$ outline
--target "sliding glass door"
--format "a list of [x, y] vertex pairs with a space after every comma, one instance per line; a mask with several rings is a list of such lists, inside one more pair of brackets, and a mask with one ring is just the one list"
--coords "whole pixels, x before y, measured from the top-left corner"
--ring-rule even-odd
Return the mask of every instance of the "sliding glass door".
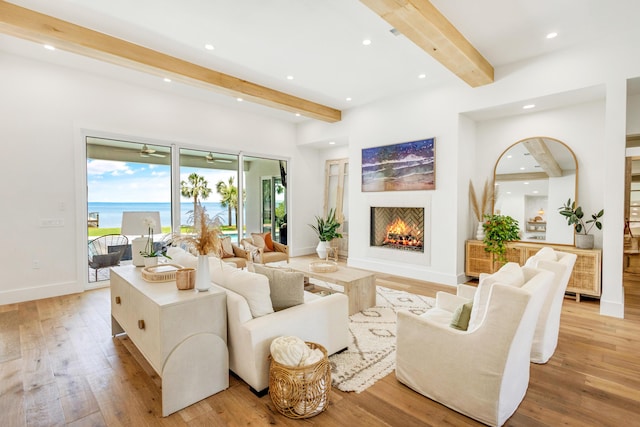
[[206, 210], [207, 214], [218, 222], [223, 233], [230, 236], [233, 241], [238, 241], [239, 205], [238, 178], [238, 155], [188, 149], [180, 149], [180, 222], [181, 226], [193, 226], [193, 212], [196, 204], [200, 203]]
[[[210, 217], [217, 219], [223, 233], [232, 237], [232, 241], [239, 242], [246, 233], [270, 231], [276, 241], [287, 243], [287, 220], [286, 161], [188, 148], [95, 137], [86, 137], [87, 196], [87, 242], [104, 235], [123, 234], [123, 212], [158, 212], [160, 224], [154, 228], [154, 239], [157, 243], [172, 233], [193, 225], [194, 204], [202, 204]], [[131, 243], [143, 232], [125, 234], [129, 241], [128, 246], [121, 259], [121, 263], [131, 263], [134, 256]], [[90, 282], [108, 279], [108, 268], [96, 268], [90, 264], [88, 277]], [[104, 251], [105, 259], [121, 245], [98, 245]]]
[[244, 190], [246, 194], [246, 232], [271, 232], [274, 240], [283, 243], [287, 243], [287, 192], [286, 188], [287, 168], [287, 162], [283, 160], [244, 156]]
[[[171, 233], [171, 147], [93, 137], [86, 137], [87, 197], [87, 241], [90, 242], [102, 236], [122, 234], [123, 212], [158, 212], [160, 224], [156, 224], [154, 230], [154, 239], [158, 240]], [[119, 262], [114, 254], [121, 245], [111, 238], [110, 245], [104, 237], [90, 246], [88, 274], [89, 282], [108, 280], [109, 265]], [[120, 262], [131, 262], [133, 255], [130, 243], [141, 235], [145, 227], [143, 224], [128, 225], [136, 230], [136, 234], [126, 234], [128, 245], [121, 255]], [[94, 255], [97, 259], [92, 262]]]

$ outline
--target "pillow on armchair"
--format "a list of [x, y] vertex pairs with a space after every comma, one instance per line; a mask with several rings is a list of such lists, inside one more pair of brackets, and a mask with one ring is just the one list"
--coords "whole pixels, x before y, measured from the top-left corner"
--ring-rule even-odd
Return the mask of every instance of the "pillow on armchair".
[[230, 235], [222, 238], [221, 238], [222, 258], [230, 258], [235, 256], [234, 253]]
[[262, 249], [266, 252], [270, 252], [274, 251], [273, 241], [270, 232], [263, 233], [251, 233], [253, 244], [260, 249]]

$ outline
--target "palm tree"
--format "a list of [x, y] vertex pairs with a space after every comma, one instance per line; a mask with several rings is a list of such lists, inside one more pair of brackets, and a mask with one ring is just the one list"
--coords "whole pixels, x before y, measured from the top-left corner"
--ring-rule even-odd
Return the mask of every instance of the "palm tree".
[[188, 176], [188, 181], [181, 181], [181, 196], [189, 198], [193, 198], [194, 202], [194, 207], [193, 211], [194, 215], [194, 219], [197, 211], [198, 201], [199, 196], [204, 200], [208, 198], [212, 190], [208, 188], [208, 184], [207, 180], [203, 177], [194, 172]]
[[238, 190], [234, 183], [234, 177], [230, 176], [228, 180], [228, 184], [221, 180], [217, 183], [216, 188], [217, 193], [221, 196], [221, 207], [228, 207], [228, 225], [231, 226], [232, 224], [232, 208], [237, 214], [238, 200]]

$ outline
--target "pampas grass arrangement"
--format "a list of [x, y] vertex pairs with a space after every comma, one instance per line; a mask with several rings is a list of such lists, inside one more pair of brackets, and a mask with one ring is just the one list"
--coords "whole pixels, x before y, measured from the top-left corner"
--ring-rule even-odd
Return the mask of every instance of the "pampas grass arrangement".
[[469, 182], [469, 188], [470, 204], [474, 214], [477, 221], [482, 222], [485, 216], [488, 212], [489, 207], [491, 202], [493, 201], [494, 193], [491, 186], [487, 180], [485, 180], [484, 186], [480, 197], [478, 197], [474, 188], [472, 181]]
[[174, 242], [183, 243], [192, 250], [201, 255], [215, 254], [219, 258], [222, 250], [220, 236], [221, 233], [220, 228], [221, 223], [219, 217], [210, 218], [206, 211], [206, 208], [198, 204], [192, 217], [194, 225], [193, 230], [193, 234], [185, 235], [180, 235], [174, 236]]

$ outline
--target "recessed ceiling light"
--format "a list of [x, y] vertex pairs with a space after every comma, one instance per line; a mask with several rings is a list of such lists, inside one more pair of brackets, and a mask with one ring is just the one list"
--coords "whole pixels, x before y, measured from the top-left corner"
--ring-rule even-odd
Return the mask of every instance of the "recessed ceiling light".
[[[525, 170], [525, 167], [521, 167], [518, 169], [522, 170]], [[524, 183], [527, 184], [529, 183]]]
[[288, 80], [292, 80], [295, 78], [291, 75], [287, 75], [286, 78]]
[[242, 102], [243, 100], [243, 98], [239, 97], [237, 99], [238, 102]]
[[168, 83], [171, 82], [171, 79], [165, 77], [163, 80], [165, 80], [163, 81]]
[[537, 190], [533, 190], [534, 195], [535, 194], [538, 194], [539, 191]]
[[204, 46], [206, 50], [213, 50], [215, 49], [213, 45], [211, 44], [205, 44], [205, 46]]
[[346, 100], [346, 101], [350, 101], [353, 99], [351, 97], [347, 97]]
[[296, 118], [297, 117], [300, 117], [302, 115], [299, 113], [295, 113]]
[[508, 159], [512, 158], [512, 155], [507, 155], [507, 158], [510, 158]]
[[528, 104], [526, 105], [525, 105], [521, 108], [526, 109], [531, 109], [535, 107], [535, 104]]
[[546, 35], [547, 40], [548, 39], [552, 39], [556, 37], [557, 37], [558, 33], [556, 32], [551, 32]]
[[369, 39], [364, 39], [362, 42], [363, 45], [367, 46], [371, 44], [373, 42]]
[[335, 141], [329, 141], [329, 145], [335, 145]]
[[529, 185], [529, 182], [525, 182], [522, 184], [526, 185]]
[[53, 51], [55, 50], [55, 47], [51, 45], [47, 44], [46, 45], [45, 43], [44, 48], [48, 50]]
[[419, 80], [420, 79], [422, 79], [426, 78], [426, 74], [422, 73], [418, 75]]

